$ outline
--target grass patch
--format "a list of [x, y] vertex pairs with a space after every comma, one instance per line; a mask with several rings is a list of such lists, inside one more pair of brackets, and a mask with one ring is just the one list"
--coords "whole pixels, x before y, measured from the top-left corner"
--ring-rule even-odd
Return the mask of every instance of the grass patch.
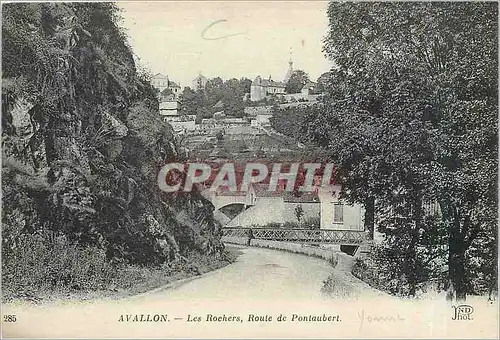
[[327, 279], [323, 281], [323, 285], [321, 289], [321, 292], [328, 295], [334, 296], [337, 298], [350, 298], [355, 296], [353, 287], [347, 283], [345, 279], [340, 278], [336, 273], [330, 275]]
[[241, 252], [234, 248], [229, 247], [221, 254], [209, 256], [194, 252], [188, 254], [182, 259], [154, 267], [125, 264], [113, 264], [108, 261], [103, 250], [93, 247], [80, 247], [71, 243], [64, 237], [48, 239], [36, 234], [22, 236], [14, 249], [9, 249], [9, 254], [3, 254], [2, 269], [2, 299], [4, 303], [16, 300], [23, 300], [35, 303], [65, 299], [85, 300], [105, 297], [116, 298], [124, 297], [142, 293], [181, 279], [201, 275], [207, 272], [223, 267], [234, 262]]

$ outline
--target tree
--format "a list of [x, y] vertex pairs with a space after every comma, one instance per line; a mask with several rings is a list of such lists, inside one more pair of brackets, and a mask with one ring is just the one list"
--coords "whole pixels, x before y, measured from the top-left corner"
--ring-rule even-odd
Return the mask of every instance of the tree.
[[181, 107], [183, 106], [189, 111], [193, 111], [195, 106], [200, 109], [207, 110], [213, 113], [220, 109], [213, 107], [220, 101], [222, 101], [224, 110], [227, 115], [235, 117], [244, 117], [244, 105], [243, 101], [244, 91], [248, 85], [248, 79], [244, 78], [241, 81], [235, 78], [224, 81], [219, 77], [207, 80], [206, 89], [195, 92], [190, 89], [185, 91], [186, 93], [180, 98], [184, 97], [184, 106], [181, 99]]
[[[314, 142], [328, 147], [332, 158], [339, 166], [336, 176], [343, 186], [343, 193], [346, 199], [366, 205], [370, 223], [377, 217], [386, 218], [380, 229], [385, 233], [387, 250], [395, 254], [401, 249], [399, 264], [391, 269], [402, 272], [409, 288], [406, 294], [414, 295], [418, 285], [431, 277], [445, 280], [452, 296], [460, 300], [465, 299], [467, 293], [473, 292], [471, 284], [496, 287], [496, 249], [497, 157], [497, 53], [497, 5], [489, 3], [334, 3], [328, 5], [329, 33], [325, 41], [324, 51], [337, 66], [332, 70], [325, 103], [326, 112], [309, 121], [305, 128]], [[439, 223], [430, 222], [423, 210], [424, 202], [438, 202], [442, 213]], [[442, 278], [432, 266], [437, 256], [447, 262], [448, 274]], [[492, 245], [492, 251], [479, 251], [477, 245], [482, 242]], [[445, 249], [436, 253], [433, 248]]]
[[297, 93], [299, 93], [306, 83], [309, 82], [309, 77], [305, 71], [301, 70], [295, 70], [292, 74], [286, 85], [285, 91], [290, 94]]
[[173, 95], [173, 93], [171, 89], [167, 88], [164, 89], [164, 90], [160, 92], [161, 97], [164, 98], [169, 97], [167, 96]]
[[216, 137], [217, 141], [222, 141], [224, 139], [224, 135], [222, 131], [220, 130], [216, 133]]
[[322, 108], [317, 104], [315, 105], [304, 107], [294, 107], [280, 108], [276, 103], [272, 111], [273, 115], [270, 118], [270, 124], [275, 130], [298, 141], [303, 142], [308, 141], [308, 137], [304, 128], [308, 123], [310, 119], [315, 120]]
[[216, 78], [208, 79], [206, 84], [205, 89], [208, 92], [213, 92], [217, 90], [222, 89], [224, 82], [220, 77], [214, 77]]
[[329, 87], [331, 78], [331, 73], [329, 72], [325, 72], [319, 76], [317, 80], [317, 87], [316, 91], [319, 93], [321, 93], [325, 92], [328, 87]]
[[300, 223], [304, 214], [304, 211], [301, 204], [300, 204], [296, 206], [294, 210], [295, 214], [296, 217], [298, 222]]
[[213, 113], [205, 107], [202, 106], [197, 109], [196, 113], [197, 117], [198, 115], [202, 117], [202, 119], [208, 119], [213, 118]]
[[222, 89], [222, 99], [225, 113], [230, 116], [238, 118], [244, 117], [244, 108], [243, 97], [245, 92], [239, 79], [233, 78], [224, 82]]
[[250, 93], [252, 81], [250, 79], [246, 78], [241, 78], [239, 82], [240, 92], [243, 94]]
[[185, 87], [180, 97], [180, 108], [183, 113], [187, 115], [195, 115], [198, 113], [198, 109], [203, 106], [204, 99], [201, 92], [194, 91], [189, 87]]
[[201, 112], [197, 113], [196, 112], [195, 123], [196, 124], [201, 124], [203, 119], [203, 116]]
[[242, 98], [240, 97], [235, 98], [234, 96], [229, 96], [224, 97], [223, 103], [224, 107], [224, 111], [228, 116], [232, 116], [236, 118], [241, 118], [245, 116], [244, 111], [244, 104]]

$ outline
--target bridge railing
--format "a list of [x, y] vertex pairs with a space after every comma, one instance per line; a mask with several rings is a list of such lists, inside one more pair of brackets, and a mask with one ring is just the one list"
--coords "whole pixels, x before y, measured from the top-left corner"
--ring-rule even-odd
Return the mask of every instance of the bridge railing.
[[[295, 242], [315, 244], [316, 243], [323, 243], [349, 245], [359, 245], [369, 241], [369, 237], [368, 232], [363, 231], [347, 230], [312, 229], [292, 229], [270, 228], [251, 228], [254, 239], [275, 240], [289, 242]], [[248, 237], [248, 228], [238, 227], [225, 227], [223, 230], [223, 236], [234, 237]]]

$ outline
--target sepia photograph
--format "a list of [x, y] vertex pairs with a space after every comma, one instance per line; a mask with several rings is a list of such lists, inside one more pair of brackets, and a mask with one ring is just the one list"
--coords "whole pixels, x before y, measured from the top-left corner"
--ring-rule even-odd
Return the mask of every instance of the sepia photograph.
[[1, 1], [2, 188], [1, 193], [1, 332], [3, 338], [255, 339], [418, 338], [494, 339], [499, 337], [498, 269], [498, 2], [494, 1], [250, 1]]

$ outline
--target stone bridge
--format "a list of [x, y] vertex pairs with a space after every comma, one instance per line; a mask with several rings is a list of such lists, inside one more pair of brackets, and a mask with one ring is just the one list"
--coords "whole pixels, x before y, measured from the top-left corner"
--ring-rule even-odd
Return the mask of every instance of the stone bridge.
[[251, 205], [247, 201], [245, 196], [243, 195], [218, 195], [216, 196], [212, 195], [205, 198], [209, 199], [214, 206], [215, 210], [218, 210], [226, 206], [236, 204], [247, 205]]

